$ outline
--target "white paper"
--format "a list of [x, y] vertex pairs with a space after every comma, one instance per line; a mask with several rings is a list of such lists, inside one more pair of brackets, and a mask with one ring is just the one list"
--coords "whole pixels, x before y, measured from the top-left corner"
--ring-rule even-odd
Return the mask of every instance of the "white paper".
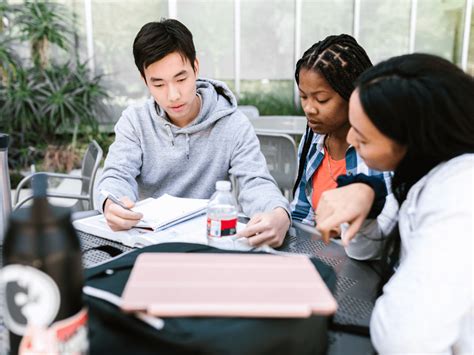
[[103, 214], [91, 217], [73, 221], [73, 225], [77, 230], [100, 237], [124, 244], [130, 247], [135, 247], [140, 248], [148, 245], [172, 242], [182, 242], [195, 243], [207, 245], [206, 220], [205, 216], [201, 216], [178, 224], [166, 229], [158, 231], [149, 231], [137, 228], [133, 228], [129, 230], [121, 231], [113, 231], [108, 225]]
[[[101, 299], [110, 303], [118, 307], [120, 307], [122, 303], [122, 299], [118, 296], [110, 292], [100, 289], [89, 286], [84, 286], [83, 289], [84, 294], [93, 297]], [[156, 329], [161, 330], [164, 326], [164, 320], [160, 318], [148, 315], [144, 312], [135, 312], [135, 316], [144, 322]]]
[[139, 223], [136, 227], [150, 227], [155, 231], [167, 228], [175, 223], [189, 219], [205, 213], [208, 202], [206, 199], [198, 199], [180, 198], [165, 194], [156, 199], [149, 198], [139, 202], [132, 210], [143, 214], [143, 221]]

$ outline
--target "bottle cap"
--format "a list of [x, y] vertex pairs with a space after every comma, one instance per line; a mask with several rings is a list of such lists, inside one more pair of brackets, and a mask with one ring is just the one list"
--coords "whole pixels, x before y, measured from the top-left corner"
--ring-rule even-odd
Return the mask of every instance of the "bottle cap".
[[33, 176], [31, 184], [33, 190], [33, 194], [35, 198], [42, 197], [46, 197], [48, 180], [47, 182], [47, 175], [44, 173], [38, 173]]
[[216, 184], [216, 190], [230, 191], [231, 189], [231, 185], [230, 181], [217, 181]]

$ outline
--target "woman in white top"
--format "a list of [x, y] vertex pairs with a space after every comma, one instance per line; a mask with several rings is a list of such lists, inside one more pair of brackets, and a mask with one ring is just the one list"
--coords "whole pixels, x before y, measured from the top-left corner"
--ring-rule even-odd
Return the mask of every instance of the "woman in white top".
[[473, 246], [474, 194], [474, 79], [446, 60], [430, 55], [412, 54], [393, 58], [379, 64], [363, 73], [350, 100], [349, 115], [351, 126], [347, 139], [371, 169], [394, 171], [392, 189], [395, 199], [386, 201], [383, 213], [395, 223], [377, 227], [364, 221], [376, 197], [373, 189], [365, 183], [354, 183], [324, 193], [317, 208], [317, 227], [327, 241], [332, 229], [342, 224], [344, 231], [342, 237], [348, 255], [358, 259], [380, 257], [385, 261], [387, 281], [373, 311], [370, 325], [371, 339], [376, 350], [382, 354], [399, 353], [474, 354]]

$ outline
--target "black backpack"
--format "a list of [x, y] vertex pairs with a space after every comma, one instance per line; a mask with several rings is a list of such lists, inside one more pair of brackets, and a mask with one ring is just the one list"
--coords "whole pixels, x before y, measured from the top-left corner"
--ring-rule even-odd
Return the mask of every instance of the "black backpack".
[[[201, 317], [165, 318], [165, 327], [158, 331], [132, 315], [124, 313], [112, 304], [95, 297], [84, 296], [89, 309], [89, 328], [90, 354], [244, 354], [325, 354], [327, 346], [328, 317], [320, 316], [312, 316], [308, 318], [239, 318]], [[124, 288], [136, 259], [140, 253], [153, 252], [233, 253], [233, 252], [196, 244], [180, 243], [168, 243], [149, 246], [136, 250], [98, 266], [85, 270], [85, 284], [120, 296]], [[331, 291], [334, 290], [336, 275], [331, 267], [315, 259], [310, 259]]]

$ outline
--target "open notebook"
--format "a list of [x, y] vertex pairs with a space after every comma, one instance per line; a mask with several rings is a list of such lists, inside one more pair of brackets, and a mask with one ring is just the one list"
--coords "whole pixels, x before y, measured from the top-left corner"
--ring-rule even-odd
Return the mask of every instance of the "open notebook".
[[[148, 245], [173, 242], [183, 242], [210, 245], [218, 248], [232, 250], [266, 250], [270, 247], [264, 246], [256, 248], [249, 245], [246, 238], [228, 237], [207, 239], [207, 227], [205, 211], [207, 200], [197, 199], [179, 198], [168, 195], [164, 195], [157, 199], [147, 199], [138, 203], [134, 209], [144, 213], [144, 219], [148, 222], [150, 221], [155, 230], [144, 228], [134, 228], [123, 231], [113, 231], [108, 225], [102, 214], [72, 221], [76, 230], [120, 243], [130, 247], [143, 247]], [[238, 222], [237, 227], [238, 232], [245, 228], [245, 224]]]
[[308, 257], [300, 255], [282, 256], [255, 254], [229, 254], [153, 253], [144, 253], [138, 257], [123, 293], [121, 309], [131, 312], [144, 311], [151, 315], [163, 317], [182, 316], [230, 316], [253, 317], [308, 317], [313, 314], [327, 315], [335, 313], [337, 306], [336, 301]]
[[132, 210], [143, 214], [143, 220], [134, 227], [150, 228], [154, 231], [159, 231], [193, 218], [203, 214], [206, 212], [208, 201], [207, 199], [195, 199], [174, 197], [168, 194], [165, 194], [158, 198], [148, 198], [139, 202]]
[[194, 243], [207, 244], [205, 214], [208, 200], [202, 199], [177, 198], [166, 194], [157, 199], [151, 198], [146, 199], [137, 203], [133, 210], [143, 213], [144, 219], [147, 223], [141, 223], [140, 226], [145, 228], [133, 228], [129, 230], [115, 232], [108, 226], [106, 220], [102, 214], [73, 221], [73, 225], [77, 230], [120, 243], [132, 247], [142, 247], [147, 245], [177, 241]]

